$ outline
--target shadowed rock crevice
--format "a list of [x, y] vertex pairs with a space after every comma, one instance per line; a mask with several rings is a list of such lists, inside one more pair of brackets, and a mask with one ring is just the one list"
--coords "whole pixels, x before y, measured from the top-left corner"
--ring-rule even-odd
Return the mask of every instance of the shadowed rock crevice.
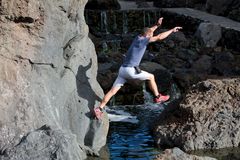
[[16, 57], [21, 60], [27, 60], [30, 64], [34, 66], [34, 65], [45, 66], [50, 66], [52, 68], [56, 68], [53, 63], [49, 63], [39, 62], [34, 62], [30, 59], [29, 58], [25, 58], [19, 55], [16, 56]]
[[33, 23], [34, 21], [35, 20], [31, 17], [25, 17], [19, 16], [21, 17], [16, 17], [12, 20], [16, 23]]
[[75, 36], [68, 41], [63, 48], [63, 56], [66, 61], [70, 61], [71, 58], [76, 51], [75, 45], [81, 41], [84, 37], [84, 35], [77, 35]]

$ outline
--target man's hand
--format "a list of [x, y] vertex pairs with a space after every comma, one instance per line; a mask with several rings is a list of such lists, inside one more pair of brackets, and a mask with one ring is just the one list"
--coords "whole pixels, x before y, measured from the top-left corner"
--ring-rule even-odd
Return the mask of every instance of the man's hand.
[[177, 32], [181, 29], [183, 28], [181, 27], [174, 27], [172, 30], [174, 33]]
[[163, 17], [159, 18], [158, 23], [157, 21], [157, 26], [160, 26], [162, 23]]

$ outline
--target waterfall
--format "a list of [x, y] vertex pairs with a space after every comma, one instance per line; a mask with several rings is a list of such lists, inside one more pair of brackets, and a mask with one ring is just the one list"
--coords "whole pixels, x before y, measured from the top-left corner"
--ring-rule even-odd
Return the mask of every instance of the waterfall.
[[107, 15], [106, 11], [101, 11], [101, 31], [106, 33], [106, 34], [110, 33], [108, 31], [108, 27], [107, 29], [108, 25], [107, 20]]
[[153, 98], [151, 94], [152, 93], [149, 93], [146, 89], [146, 83], [143, 83], [143, 88], [144, 100], [144, 104], [152, 104], [153, 102], [152, 98], [153, 100]]
[[151, 13], [147, 12], [147, 24], [149, 28], [151, 24], [151, 19], [150, 14]]
[[151, 23], [151, 17], [149, 11], [143, 11], [143, 26], [146, 27], [150, 27]]
[[117, 31], [117, 21], [116, 18], [117, 20], [116, 14], [113, 13], [113, 31]]
[[181, 96], [181, 91], [180, 90], [174, 82], [171, 86], [171, 98], [172, 100], [179, 99]]
[[157, 19], [161, 17], [157, 17], [157, 13], [158, 12], [154, 11], [154, 20], [157, 21], [159, 20]]
[[102, 46], [102, 51], [103, 53], [107, 53], [108, 51], [108, 45], [106, 41], [103, 41]]
[[[180, 90], [175, 83], [173, 83], [170, 88], [170, 99], [169, 101], [164, 104], [166, 104], [170, 103], [172, 101], [179, 99], [181, 96], [181, 92]], [[143, 86], [144, 102], [144, 104], [151, 105], [153, 104], [153, 98], [152, 94], [147, 91], [146, 90], [146, 85], [144, 82]]]
[[125, 12], [123, 12], [123, 34], [126, 34], [128, 31], [128, 20], [127, 13]]
[[145, 20], [145, 11], [143, 11], [143, 26], [146, 27]]
[[115, 106], [116, 104], [115, 105], [116, 98], [115, 100], [115, 95], [113, 96], [112, 97], [109, 102], [110, 107], [111, 106]]

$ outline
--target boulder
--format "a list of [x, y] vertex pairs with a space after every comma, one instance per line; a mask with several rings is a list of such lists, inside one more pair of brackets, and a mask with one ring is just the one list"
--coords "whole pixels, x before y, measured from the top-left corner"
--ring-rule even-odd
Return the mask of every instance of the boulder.
[[220, 39], [222, 38], [222, 34], [221, 27], [217, 25], [210, 23], [206, 23], [204, 22], [200, 24], [195, 34], [196, 36], [204, 46], [209, 47], [215, 47]]
[[36, 130], [31, 132], [23, 138], [21, 142], [15, 147], [12, 149], [7, 149], [3, 152], [5, 152], [4, 157], [1, 157], [1, 160], [50, 160], [54, 158], [55, 159], [70, 159], [74, 160], [79, 159], [84, 159], [87, 157], [82, 157], [83, 153], [79, 152], [81, 146], [78, 146], [78, 144], [76, 140], [76, 136], [65, 133], [61, 130], [54, 130], [52, 129], [48, 126], [42, 126], [42, 127]]
[[157, 126], [154, 130], [154, 136], [156, 141], [159, 146], [178, 147], [186, 151], [202, 149], [215, 149], [231, 147], [238, 147], [240, 144], [240, 97], [240, 78], [234, 78], [232, 79], [209, 79], [192, 86], [183, 99], [179, 106], [170, 106], [163, 111], [157, 122]]
[[202, 55], [199, 59], [194, 62], [193, 61], [192, 68], [199, 73], [201, 73], [210, 74], [212, 67], [212, 57], [211, 57], [207, 55]]
[[182, 50], [181, 48], [177, 54], [178, 58], [179, 58], [188, 62], [191, 63], [196, 60], [198, 60], [196, 59], [200, 56], [196, 53], [197, 52], [189, 49], [184, 49], [183, 47]]
[[219, 53], [215, 53], [213, 57], [213, 61], [212, 63], [213, 67], [213, 71], [211, 71], [215, 74], [222, 76], [234, 75], [235, 71], [235, 60], [234, 55], [230, 52], [221, 52]]
[[177, 83], [179, 87], [180, 87], [183, 92], [184, 92], [189, 89], [192, 85], [193, 84], [199, 82], [200, 79], [201, 81], [202, 74], [197, 73], [196, 71], [192, 69], [176, 68], [174, 70], [173, 78]]
[[[103, 121], [94, 120], [92, 112], [94, 107], [103, 96], [103, 92], [96, 79], [97, 71], [97, 58], [93, 44], [88, 35], [88, 27], [85, 22], [84, 17], [84, 7], [87, 2], [86, 0], [60, 0], [56, 1], [48, 0], [44, 1], [38, 0], [33, 1], [23, 0], [1, 0], [0, 7], [1, 14], [0, 19], [0, 92], [0, 153], [1, 151], [0, 159], [5, 157], [18, 157], [19, 152], [25, 152], [27, 147], [32, 154], [35, 148], [28, 148], [39, 145], [38, 150], [51, 142], [47, 140], [56, 139], [55, 144], [60, 147], [59, 152], [63, 151], [57, 159], [67, 159], [72, 160], [83, 159], [87, 153], [84, 148], [89, 148], [87, 152], [97, 155], [101, 147], [105, 145], [109, 122], [105, 114]], [[46, 133], [32, 132], [45, 125], [50, 126], [51, 130], [57, 130], [61, 136], [48, 137]], [[43, 154], [47, 153], [43, 159], [50, 159], [50, 153], [56, 149], [50, 146], [38, 154]], [[30, 140], [25, 141], [26, 136], [35, 137]]]

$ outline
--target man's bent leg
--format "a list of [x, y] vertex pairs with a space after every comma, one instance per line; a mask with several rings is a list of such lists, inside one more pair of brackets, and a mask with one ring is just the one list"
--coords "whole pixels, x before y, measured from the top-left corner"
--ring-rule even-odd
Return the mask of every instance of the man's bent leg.
[[107, 93], [104, 97], [99, 106], [94, 109], [94, 112], [97, 119], [101, 119], [102, 115], [103, 115], [103, 111], [102, 110], [111, 98], [114, 95], [118, 92], [121, 87], [125, 84], [126, 80], [126, 79], [120, 76], [121, 71], [121, 67], [119, 73], [119, 74], [112, 87]]
[[117, 91], [122, 87], [120, 86], [113, 86], [104, 97], [99, 106], [100, 107], [98, 107], [94, 109], [94, 113], [97, 119], [101, 119], [103, 115], [103, 109], [108, 102], [111, 98], [111, 97], [117, 93]]
[[118, 92], [121, 87], [122, 86], [116, 86], [112, 87], [104, 97], [102, 101], [99, 106], [99, 107], [103, 109], [105, 105], [106, 105], [113, 95], [114, 95]]
[[150, 74], [149, 77], [148, 83], [149, 87], [153, 93], [155, 95], [153, 96], [158, 96], [159, 95], [158, 88], [156, 83], [155, 78], [153, 74]]
[[158, 96], [159, 94], [157, 84], [156, 84], [154, 75], [148, 72], [142, 70], [140, 74], [132, 74], [132, 79], [147, 80], [148, 80], [148, 84], [151, 91], [152, 91], [154, 96]]
[[169, 100], [170, 96], [169, 95], [165, 95], [159, 94], [157, 85], [155, 80], [154, 75], [151, 75], [151, 76], [148, 83], [149, 83], [149, 86], [153, 93], [155, 97], [153, 99], [154, 102], [157, 103], [161, 103], [166, 101]]

